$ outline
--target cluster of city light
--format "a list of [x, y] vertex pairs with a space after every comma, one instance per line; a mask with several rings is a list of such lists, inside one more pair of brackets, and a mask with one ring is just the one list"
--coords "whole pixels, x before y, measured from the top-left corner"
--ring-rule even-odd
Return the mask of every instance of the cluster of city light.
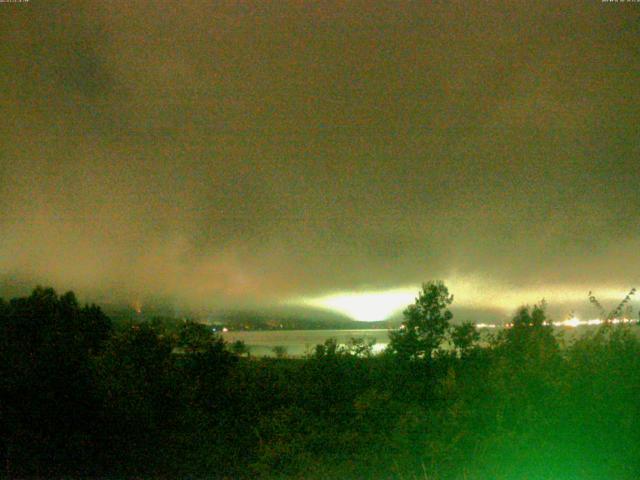
[[[581, 320], [574, 316], [566, 320], [550, 322], [544, 322], [545, 325], [552, 325], [558, 327], [566, 327], [575, 328], [581, 326], [596, 326], [604, 323], [617, 324], [627, 324], [634, 323], [636, 320], [625, 318], [615, 318], [607, 320], [597, 319]], [[496, 324], [478, 324], [477, 328], [496, 328]], [[510, 328], [513, 326], [512, 322], [502, 325], [506, 328]]]
[[[566, 327], [575, 328], [581, 326], [596, 326], [605, 323], [605, 321], [601, 319], [597, 319], [581, 320], [574, 316], [566, 320], [550, 322], [545, 322], [545, 325], [552, 325], [558, 327]], [[493, 329], [502, 327], [506, 328], [510, 328], [514, 325], [511, 323], [507, 323], [503, 325], [484, 323], [477, 323], [476, 326], [479, 329]], [[615, 318], [607, 321], [608, 323], [615, 324], [628, 324], [633, 323], [637, 320], [626, 318]]]
[[[574, 316], [574, 317], [563, 321], [559, 321], [553, 322], [553, 326], [566, 327], [591, 326], [596, 325], [600, 325], [605, 323], [605, 320], [599, 319], [581, 320]], [[633, 319], [625, 318], [614, 318], [606, 321], [613, 324], [629, 323], [633, 323], [635, 321]]]

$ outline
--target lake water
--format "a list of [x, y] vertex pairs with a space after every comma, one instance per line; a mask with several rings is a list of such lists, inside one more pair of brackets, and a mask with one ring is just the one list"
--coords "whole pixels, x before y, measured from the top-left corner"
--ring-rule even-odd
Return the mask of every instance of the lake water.
[[273, 348], [277, 346], [285, 347], [288, 356], [302, 356], [313, 351], [315, 346], [323, 343], [330, 338], [336, 338], [339, 344], [346, 344], [352, 338], [357, 337], [375, 341], [374, 352], [380, 351], [386, 347], [389, 339], [387, 329], [361, 329], [359, 330], [280, 330], [258, 331], [230, 331], [222, 334], [225, 341], [230, 343], [239, 340], [243, 341], [249, 348], [251, 355], [260, 356], [273, 356]]
[[[354, 329], [352, 330], [280, 330], [258, 331], [233, 331], [222, 333], [224, 340], [230, 343], [240, 339], [249, 347], [251, 355], [258, 356], [274, 356], [273, 348], [277, 346], [285, 347], [287, 356], [303, 356], [312, 352], [315, 346], [323, 343], [330, 338], [336, 338], [339, 344], [347, 344], [351, 338], [363, 338], [376, 341], [373, 348], [374, 353], [382, 351], [387, 345], [389, 341], [389, 329]], [[560, 338], [564, 338], [564, 343], [570, 343], [578, 337], [589, 331], [594, 331], [599, 327], [593, 326], [581, 326], [577, 328], [561, 327], [554, 329]], [[640, 328], [634, 328], [633, 331], [640, 336]], [[481, 329], [482, 334], [492, 330]]]

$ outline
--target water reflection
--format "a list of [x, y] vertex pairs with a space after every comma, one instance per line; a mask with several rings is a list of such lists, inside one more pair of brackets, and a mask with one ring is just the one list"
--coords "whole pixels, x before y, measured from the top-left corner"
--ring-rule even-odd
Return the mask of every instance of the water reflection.
[[339, 344], [347, 344], [351, 338], [357, 337], [375, 341], [373, 348], [374, 354], [385, 349], [389, 339], [389, 330], [385, 329], [374, 330], [370, 329], [361, 329], [359, 330], [281, 330], [259, 331], [230, 331], [222, 334], [225, 341], [230, 342], [241, 340], [249, 347], [251, 355], [262, 356], [273, 356], [273, 348], [277, 346], [285, 347], [288, 356], [303, 356], [312, 352], [315, 346], [323, 343], [330, 338], [336, 338]]

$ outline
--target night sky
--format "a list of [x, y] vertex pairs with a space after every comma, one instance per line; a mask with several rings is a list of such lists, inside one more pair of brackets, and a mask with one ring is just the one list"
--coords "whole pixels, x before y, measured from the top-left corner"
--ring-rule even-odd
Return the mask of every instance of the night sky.
[[[128, 305], [161, 302], [189, 309], [266, 308], [276, 305], [322, 304], [321, 296], [368, 293], [363, 301], [383, 311], [411, 299], [422, 280], [445, 279], [462, 309], [511, 312], [518, 304], [546, 299], [559, 317], [577, 306], [587, 307], [589, 289], [610, 306], [640, 281], [640, 5], [593, 1], [543, 2], [145, 2], [137, 1], [79, 2], [31, 0], [27, 3], [0, 3], [0, 283], [5, 291], [38, 283], [78, 292], [82, 298]], [[360, 319], [384, 317], [353, 312]]]

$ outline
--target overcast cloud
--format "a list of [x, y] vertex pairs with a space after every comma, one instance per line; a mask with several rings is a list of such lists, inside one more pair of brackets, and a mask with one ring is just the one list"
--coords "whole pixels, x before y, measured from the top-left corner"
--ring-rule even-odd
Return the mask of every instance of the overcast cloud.
[[433, 278], [471, 279], [490, 290], [484, 306], [502, 306], [496, 295], [530, 290], [583, 291], [605, 291], [640, 286], [640, 30], [638, 5], [591, 2], [330, 2], [32, 2], [0, 5], [0, 271], [4, 285], [42, 283], [75, 290], [88, 297], [122, 302], [166, 300], [194, 308], [266, 306], [291, 298], [326, 295], [331, 292], [395, 289]]

